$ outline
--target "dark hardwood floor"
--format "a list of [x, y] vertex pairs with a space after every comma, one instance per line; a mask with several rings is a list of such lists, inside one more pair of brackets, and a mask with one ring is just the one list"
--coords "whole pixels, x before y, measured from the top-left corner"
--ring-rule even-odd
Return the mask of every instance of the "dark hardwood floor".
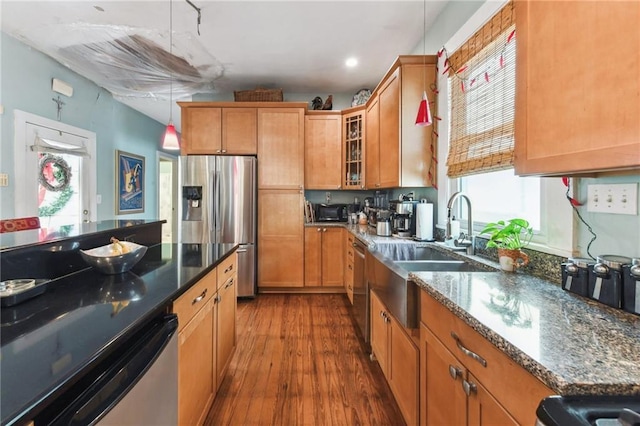
[[336, 294], [312, 295], [258, 295], [255, 300], [238, 301], [238, 346], [227, 374], [206, 420], [205, 425], [402, 425], [404, 421], [377, 362], [372, 362], [356, 336], [354, 325], [348, 313], [346, 296]]

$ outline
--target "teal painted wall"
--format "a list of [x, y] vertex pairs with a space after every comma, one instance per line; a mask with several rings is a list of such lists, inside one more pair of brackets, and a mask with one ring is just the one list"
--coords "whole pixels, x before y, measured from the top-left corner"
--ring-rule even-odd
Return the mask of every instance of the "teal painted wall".
[[[0, 219], [13, 217], [14, 183], [20, 176], [20, 167], [13, 164], [14, 126], [14, 110], [20, 110], [50, 119], [56, 120], [56, 104], [51, 100], [58, 95], [51, 90], [51, 78], [59, 78], [74, 87], [73, 97], [69, 98], [62, 96], [64, 103], [61, 122], [97, 133], [97, 193], [102, 196], [102, 203], [97, 206], [97, 220], [117, 218], [143, 218], [152, 219], [157, 217], [157, 174], [156, 153], [159, 149], [164, 126], [156, 121], [115, 100], [110, 93], [43, 54], [4, 33], [0, 33], [0, 102], [4, 107], [4, 113], [0, 117], [0, 172], [9, 174], [9, 187], [0, 187]], [[145, 157], [146, 177], [145, 213], [115, 216], [115, 153], [118, 149]]]

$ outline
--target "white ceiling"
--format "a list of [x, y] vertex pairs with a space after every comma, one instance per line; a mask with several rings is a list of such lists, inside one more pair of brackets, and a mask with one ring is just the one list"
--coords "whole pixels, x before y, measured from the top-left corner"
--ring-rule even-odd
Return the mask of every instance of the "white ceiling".
[[[8, 1], [2, 0], [2, 30], [65, 64], [75, 71], [111, 91], [118, 99], [162, 123], [169, 119], [169, 82], [173, 73], [173, 98], [189, 99], [194, 93], [205, 93], [213, 99], [233, 100], [232, 91], [258, 87], [283, 88], [286, 101], [300, 94], [354, 93], [361, 88], [373, 89], [398, 54], [412, 54], [423, 38], [423, 8], [426, 3], [426, 23], [429, 28], [449, 0], [405, 1], [394, 0], [378, 1], [229, 1], [191, 0], [202, 10], [201, 35], [197, 35], [196, 12], [185, 0], [149, 1]], [[167, 68], [166, 64], [137, 60], [141, 50], [137, 44], [132, 45], [134, 62], [120, 62], [120, 58], [107, 57], [103, 63], [104, 54], [113, 54], [114, 40], [128, 40], [139, 36], [165, 50], [169, 50], [170, 3], [173, 5], [173, 53], [198, 70], [199, 78], [188, 78], [174, 66]], [[351, 70], [344, 65], [348, 57], [356, 57], [360, 64]], [[77, 49], [73, 58], [63, 53], [70, 48]], [[175, 107], [173, 114], [179, 128], [179, 110]]]

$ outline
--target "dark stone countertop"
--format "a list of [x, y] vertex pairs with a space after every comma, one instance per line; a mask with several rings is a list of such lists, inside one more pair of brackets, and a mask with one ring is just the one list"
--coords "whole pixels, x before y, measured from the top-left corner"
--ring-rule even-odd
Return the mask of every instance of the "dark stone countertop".
[[143, 259], [129, 272], [117, 275], [102, 275], [92, 268], [88, 268], [49, 283], [45, 293], [15, 306], [3, 308], [0, 312], [1, 323], [0, 374], [0, 403], [1, 423], [6, 424], [29, 419], [50, 401], [62, 394], [69, 385], [101, 359], [113, 352], [120, 342], [139, 329], [149, 320], [166, 310], [174, 300], [214, 267], [237, 247], [233, 244], [158, 244], [149, 247]]
[[[566, 291], [552, 281], [525, 274], [499, 272], [409, 272], [409, 278], [508, 356], [557, 393], [563, 395], [640, 395], [640, 316], [607, 306], [587, 298]], [[440, 243], [427, 243], [392, 237], [378, 237], [372, 227], [342, 224], [346, 229], [366, 243], [370, 249], [388, 256], [397, 256], [413, 247], [429, 246], [475, 264], [498, 268], [497, 263], [478, 256], [466, 256], [463, 251], [454, 251]]]

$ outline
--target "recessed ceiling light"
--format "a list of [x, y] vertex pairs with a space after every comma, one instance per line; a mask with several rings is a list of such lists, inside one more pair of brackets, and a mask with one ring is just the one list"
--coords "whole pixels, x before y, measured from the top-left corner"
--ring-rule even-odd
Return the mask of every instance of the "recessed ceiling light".
[[358, 64], [358, 60], [357, 59], [352, 57], [353, 58], [348, 58], [345, 63], [347, 67], [354, 67]]

